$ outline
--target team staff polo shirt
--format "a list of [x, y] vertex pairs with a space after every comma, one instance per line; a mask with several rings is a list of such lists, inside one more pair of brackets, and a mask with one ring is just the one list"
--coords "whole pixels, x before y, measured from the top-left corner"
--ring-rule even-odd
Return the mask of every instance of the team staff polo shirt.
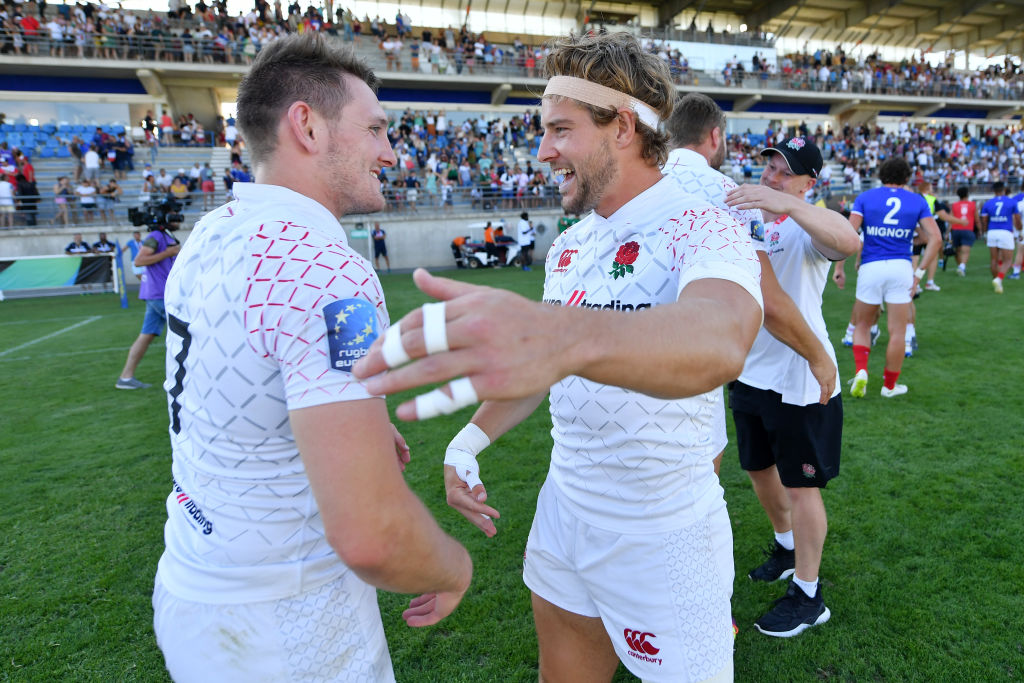
[[924, 218], [933, 217], [926, 201], [922, 196], [905, 189], [883, 186], [862, 193], [855, 199], [851, 213], [861, 215], [863, 219], [861, 229], [864, 239], [861, 262], [866, 263], [874, 261], [896, 259], [911, 260], [913, 235], [919, 221]]
[[370, 396], [349, 370], [389, 322], [380, 285], [369, 263], [348, 247], [341, 224], [324, 206], [284, 187], [236, 182], [233, 201], [211, 212], [196, 225], [168, 279], [164, 301], [168, 315], [167, 368], [173, 486], [167, 501], [166, 546], [158, 572], [171, 593], [183, 599], [219, 604], [285, 598], [320, 586], [348, 571], [326, 540], [322, 522], [289, 422], [288, 411], [332, 402], [364, 399]]
[[[552, 387], [549, 395], [554, 447], [548, 476], [574, 514], [594, 525], [620, 533], [652, 532], [685, 526], [703, 517], [722, 494], [711, 461], [725, 445], [713, 425], [722, 392], [717, 388], [705, 394], [678, 400], [664, 400], [571, 375]], [[719, 209], [679, 191], [676, 182], [667, 176], [606, 219], [592, 212], [556, 239], [546, 259], [545, 301], [557, 305], [627, 312], [621, 324], [655, 306], [675, 302], [687, 284], [702, 278], [718, 278], [738, 283], [762, 306], [759, 264], [743, 228]], [[642, 350], [646, 340], [636, 338], [637, 349]]]
[[1019, 214], [1017, 203], [1011, 198], [1003, 195], [999, 195], [992, 198], [985, 202], [981, 210], [981, 215], [988, 216], [988, 230], [1003, 230], [1014, 231], [1013, 219], [1013, 215]]
[[[810, 236], [793, 218], [783, 217], [766, 225], [762, 239], [753, 238], [755, 249], [766, 252], [782, 289], [791, 297], [811, 329], [827, 351], [834, 364], [836, 359], [822, 314], [822, 296], [831, 263], [814, 245]], [[762, 327], [758, 333], [739, 379], [747, 385], [779, 393], [784, 403], [801, 406], [817, 403], [820, 397], [820, 387], [805, 359]], [[833, 397], [839, 393], [841, 386], [837, 376]]]

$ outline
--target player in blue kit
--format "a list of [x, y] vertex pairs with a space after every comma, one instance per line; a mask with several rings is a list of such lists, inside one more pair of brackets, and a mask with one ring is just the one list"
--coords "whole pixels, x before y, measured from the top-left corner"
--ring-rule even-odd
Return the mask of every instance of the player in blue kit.
[[1003, 280], [1013, 260], [1014, 254], [1014, 231], [1020, 230], [1021, 226], [1020, 212], [1017, 203], [1011, 198], [1006, 196], [1004, 182], [998, 181], [993, 184], [994, 197], [985, 202], [980, 211], [981, 231], [985, 236], [990, 252], [990, 268], [993, 278], [992, 282], [995, 292], [999, 294], [1003, 293]]
[[[1024, 232], [1019, 225], [1016, 234], [1016, 240], [1017, 248], [1012, 270], [1009, 279], [1019, 279], [1024, 259]], [[1010, 197], [1012, 203], [1017, 207], [1018, 211], [1021, 215], [1021, 221], [1024, 222], [1024, 190]]]
[[[910, 317], [912, 296], [928, 265], [936, 258], [941, 245], [941, 234], [924, 197], [904, 188], [911, 175], [910, 165], [903, 157], [894, 157], [881, 165], [878, 173], [883, 186], [863, 193], [856, 198], [850, 216], [850, 223], [864, 234], [861, 263], [858, 275], [853, 317], [855, 325], [853, 347], [856, 371], [850, 395], [860, 398], [865, 395], [868, 378], [867, 368], [870, 351], [869, 329], [877, 317], [880, 305], [885, 301], [889, 336], [881, 395], [887, 398], [907, 393], [906, 385], [896, 383], [902, 367], [907, 323]], [[911, 259], [913, 236], [918, 225], [927, 239], [920, 269], [913, 271]]]

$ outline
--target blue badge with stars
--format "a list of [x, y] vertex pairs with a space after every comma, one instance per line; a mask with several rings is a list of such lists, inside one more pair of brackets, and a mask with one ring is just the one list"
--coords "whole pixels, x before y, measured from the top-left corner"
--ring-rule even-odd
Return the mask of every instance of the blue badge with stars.
[[763, 243], [765, 238], [765, 234], [763, 222], [755, 219], [750, 221], [750, 236], [753, 241]]
[[379, 329], [376, 312], [373, 306], [365, 299], [352, 298], [333, 301], [321, 310], [326, 324], [331, 368], [350, 373], [353, 364], [367, 353], [374, 340], [378, 337]]

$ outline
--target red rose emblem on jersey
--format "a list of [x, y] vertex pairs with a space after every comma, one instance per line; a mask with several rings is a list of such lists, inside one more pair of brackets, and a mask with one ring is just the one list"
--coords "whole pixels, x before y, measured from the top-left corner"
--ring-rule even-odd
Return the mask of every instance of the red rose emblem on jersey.
[[628, 273], [633, 273], [634, 269], [632, 264], [634, 263], [639, 254], [640, 248], [639, 243], [630, 241], [620, 246], [612, 265], [612, 269], [609, 273], [615, 279]]

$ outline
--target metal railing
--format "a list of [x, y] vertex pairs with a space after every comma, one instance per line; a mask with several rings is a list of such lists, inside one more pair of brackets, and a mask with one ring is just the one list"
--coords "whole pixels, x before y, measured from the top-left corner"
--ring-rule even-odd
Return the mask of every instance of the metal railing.
[[[385, 214], [416, 215], [440, 215], [456, 211], [476, 211], [484, 215], [503, 210], [525, 210], [560, 206], [560, 198], [555, 186], [546, 183], [537, 194], [529, 186], [521, 196], [514, 190], [509, 197], [499, 188], [477, 186], [455, 187], [446, 192], [439, 186], [435, 192], [419, 189], [387, 187], [384, 192], [386, 203]], [[82, 204], [78, 197], [66, 196], [64, 204], [56, 204], [56, 195], [21, 195], [14, 198], [13, 211], [8, 212], [0, 208], [0, 229], [34, 228], [131, 227], [127, 209], [141, 206], [143, 202], [136, 191], [132, 200], [123, 196], [112, 203], [99, 198], [95, 204]], [[193, 191], [175, 198], [183, 204], [182, 211], [189, 226], [210, 210], [229, 200], [229, 196], [222, 186], [215, 192]], [[160, 200], [165, 193], [153, 192], [150, 199]]]

